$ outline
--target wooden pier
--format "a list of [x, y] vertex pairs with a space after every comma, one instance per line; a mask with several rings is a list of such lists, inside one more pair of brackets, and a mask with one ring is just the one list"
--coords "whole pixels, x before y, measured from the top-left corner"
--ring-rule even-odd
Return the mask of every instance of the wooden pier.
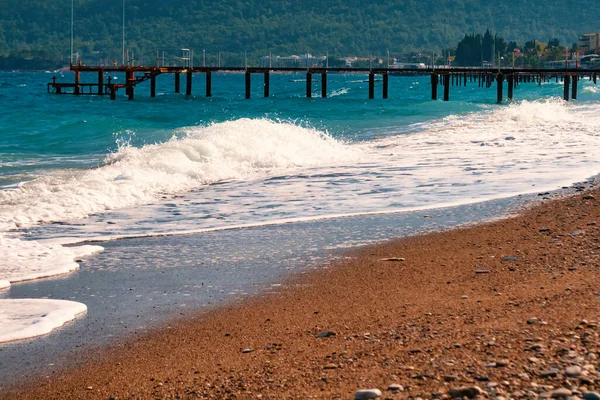
[[[181, 85], [181, 76], [185, 74], [185, 95], [191, 97], [193, 90], [192, 83], [194, 74], [205, 74], [205, 97], [212, 97], [213, 73], [243, 73], [245, 77], [245, 99], [251, 98], [252, 75], [262, 75], [263, 97], [270, 97], [270, 73], [306, 74], [306, 98], [313, 97], [313, 75], [320, 76], [321, 98], [327, 98], [327, 82], [329, 74], [368, 74], [368, 99], [375, 99], [375, 76], [381, 76], [381, 97], [386, 100], [389, 96], [389, 76], [426, 75], [431, 76], [431, 100], [438, 100], [438, 85], [443, 87], [443, 101], [450, 101], [450, 87], [455, 86], [465, 86], [469, 83], [476, 84], [481, 88], [490, 88], [496, 86], [496, 99], [499, 104], [504, 100], [504, 82], [507, 82], [507, 99], [512, 100], [516, 86], [525, 83], [536, 83], [540, 85], [553, 79], [562, 82], [564, 86], [563, 97], [566, 101], [577, 98], [578, 90], [578, 82], [582, 79], [588, 79], [596, 83], [600, 69], [591, 70], [585, 69], [571, 70], [561, 69], [465, 68], [459, 67], [432, 69], [356, 68], [325, 68], [313, 67], [307, 68], [203, 67], [102, 66], [91, 66], [77, 65], [70, 68], [75, 73], [75, 81], [71, 83], [57, 82], [56, 77], [47, 85], [48, 93], [82, 95], [106, 95], [116, 101], [118, 89], [124, 89], [129, 100], [134, 100], [136, 87], [143, 82], [150, 81], [150, 97], [156, 97], [156, 77], [162, 74], [172, 74], [174, 78], [174, 93], [180, 93]], [[81, 83], [81, 76], [84, 72], [98, 75], [95, 83]], [[105, 80], [105, 73], [124, 75], [124, 83], [111, 82], [110, 76]]]

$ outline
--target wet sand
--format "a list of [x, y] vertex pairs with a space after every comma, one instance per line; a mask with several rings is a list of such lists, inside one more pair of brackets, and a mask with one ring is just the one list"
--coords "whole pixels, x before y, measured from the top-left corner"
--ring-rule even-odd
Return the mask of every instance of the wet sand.
[[[561, 387], [578, 396], [600, 384], [598, 368], [600, 303], [600, 191], [594, 189], [570, 197], [543, 202], [515, 217], [477, 226], [401, 239], [347, 253], [346, 259], [332, 262], [324, 269], [288, 279], [279, 292], [261, 295], [242, 303], [200, 314], [125, 340], [100, 351], [84, 352], [83, 366], [69, 371], [57, 371], [38, 381], [4, 393], [0, 397], [26, 399], [134, 398], [295, 399], [351, 399], [358, 389], [379, 388], [386, 399], [446, 397], [458, 393], [471, 397], [482, 391], [493, 397], [532, 397], [551, 394]], [[388, 385], [397, 384], [395, 391], [388, 390]]]

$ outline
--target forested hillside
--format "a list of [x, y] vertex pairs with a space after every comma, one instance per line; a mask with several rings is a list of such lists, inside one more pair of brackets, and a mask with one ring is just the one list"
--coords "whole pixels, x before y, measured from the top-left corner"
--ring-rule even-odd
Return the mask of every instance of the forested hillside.
[[[475, 0], [392, 0], [381, 2], [358, 0], [305, 0], [301, 1], [279, 0], [125, 0], [126, 48], [136, 56], [159, 49], [188, 47], [199, 54], [205, 49], [210, 61], [221, 51], [223, 63], [238, 63], [246, 50], [251, 60], [269, 53], [283, 55], [307, 53], [352, 56], [384, 55], [388, 49], [393, 55], [416, 51], [430, 52], [454, 45], [467, 33], [482, 32], [488, 29], [511, 41], [523, 42], [527, 40], [557, 38], [566, 43], [576, 42], [578, 34], [600, 29], [597, 19], [597, 0], [580, 0], [577, 5], [561, 0], [506, 0], [499, 2]], [[70, 0], [2, 0], [0, 8], [0, 58], [15, 60], [32, 59], [30, 63], [68, 65], [71, 5]], [[74, 49], [84, 62], [93, 63], [103, 60], [121, 60], [121, 33], [123, 0], [74, 0]]]

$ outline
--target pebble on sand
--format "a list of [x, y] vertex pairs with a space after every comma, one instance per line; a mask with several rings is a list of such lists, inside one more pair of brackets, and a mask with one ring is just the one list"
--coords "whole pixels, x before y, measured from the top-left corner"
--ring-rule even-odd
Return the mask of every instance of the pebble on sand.
[[580, 367], [576, 365], [572, 365], [574, 366], [570, 366], [565, 369], [565, 374], [570, 377], [578, 377], [581, 373], [581, 367]]
[[385, 258], [378, 260], [381, 261], [399, 262], [401, 262], [405, 261], [405, 258], [399, 257], [391, 257], [389, 258]]
[[364, 390], [359, 390], [355, 392], [355, 396], [354, 399], [357, 400], [361, 400], [376, 399], [381, 397], [382, 396], [382, 392], [378, 389], [362, 389]]
[[461, 398], [465, 397], [470, 398], [474, 398], [482, 394], [483, 390], [477, 386], [473, 386], [471, 387], [462, 387], [454, 388], [449, 391], [449, 395], [453, 398]]
[[390, 384], [388, 387], [388, 390], [394, 392], [400, 392], [404, 390], [403, 386], [399, 384], [395, 383], [394, 384]]
[[245, 353], [249, 353], [254, 351], [254, 349], [252, 348], [248, 348], [244, 349], [240, 352]]
[[572, 395], [572, 394], [571, 390], [564, 388], [560, 388], [556, 390], [554, 390], [551, 394], [551, 398], [567, 398]]
[[600, 394], [599, 394], [596, 392], [585, 392], [587, 393], [583, 394], [583, 400], [600, 400]]
[[336, 336], [336, 333], [332, 331], [322, 331], [315, 337], [320, 338], [325, 338], [333, 336]]

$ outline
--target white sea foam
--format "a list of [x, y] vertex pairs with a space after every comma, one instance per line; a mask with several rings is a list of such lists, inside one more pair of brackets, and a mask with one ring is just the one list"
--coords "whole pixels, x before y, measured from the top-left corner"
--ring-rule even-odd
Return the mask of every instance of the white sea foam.
[[330, 97], [334, 97], [341, 96], [346, 94], [351, 90], [348, 88], [341, 88], [336, 90], [335, 90], [328, 96]]
[[[44, 208], [12, 206], [0, 215], [16, 220], [29, 213], [26, 223], [43, 220], [42, 215], [49, 215], [51, 220], [66, 219], [73, 209], [80, 216], [103, 210], [116, 210], [110, 214], [91, 217], [81, 224], [51, 226], [40, 236], [58, 239], [70, 235], [69, 243], [84, 238], [118, 237], [206, 231], [343, 216], [424, 209], [468, 203], [532, 192], [552, 190], [595, 175], [600, 171], [600, 119], [593, 103], [569, 103], [554, 99], [510, 104], [465, 115], [456, 115], [411, 127], [410, 134], [381, 131], [382, 139], [352, 144], [341, 143], [320, 132], [286, 123], [244, 119], [202, 128], [186, 128], [183, 138], [138, 149], [127, 147], [108, 157], [106, 165], [73, 178], [66, 186], [45, 190]], [[46, 181], [22, 186], [37, 188], [37, 192], [23, 199], [24, 203], [35, 201]], [[73, 204], [64, 205], [62, 199], [69, 199]], [[226, 184], [208, 185], [220, 181]]]
[[43, 223], [81, 218], [93, 213], [156, 202], [162, 196], [180, 193], [225, 180], [247, 180], [275, 174], [290, 168], [301, 167], [306, 168], [351, 161], [355, 158], [349, 147], [320, 132], [287, 123], [277, 123], [266, 120], [243, 119], [199, 128], [187, 128], [183, 139], [173, 139], [165, 143], [146, 146], [139, 148], [125, 146], [107, 157], [104, 164], [98, 168], [82, 172], [69, 170], [20, 185], [17, 189], [0, 191], [0, 232]]
[[85, 171], [64, 170], [12, 188], [0, 191], [0, 280], [11, 282], [40, 278], [65, 273], [77, 268], [76, 257], [103, 249], [90, 246], [66, 248], [56, 244], [45, 244], [1, 236], [2, 232], [45, 223], [80, 219], [95, 213], [158, 202], [163, 198], [225, 180], [246, 180], [259, 178], [296, 168], [308, 168], [356, 159], [350, 147], [320, 132], [291, 124], [260, 120], [243, 119], [199, 128], [187, 128], [178, 134], [181, 138], [174, 138], [166, 143], [150, 145], [139, 148], [123, 146], [115, 153], [108, 156], [101, 167]]
[[25, 339], [35, 337], [46, 334], [72, 320], [79, 314], [84, 312], [88, 309], [84, 304], [76, 302], [64, 300], [38, 299], [4, 299], [0, 301], [0, 343], [5, 342]]
[[35, 241], [27, 241], [11, 238], [4, 238], [0, 234], [0, 288], [7, 287], [12, 283], [64, 274], [73, 271], [79, 267], [76, 259], [104, 250], [99, 246], [90, 246], [66, 247], [56, 244], [41, 244]]

